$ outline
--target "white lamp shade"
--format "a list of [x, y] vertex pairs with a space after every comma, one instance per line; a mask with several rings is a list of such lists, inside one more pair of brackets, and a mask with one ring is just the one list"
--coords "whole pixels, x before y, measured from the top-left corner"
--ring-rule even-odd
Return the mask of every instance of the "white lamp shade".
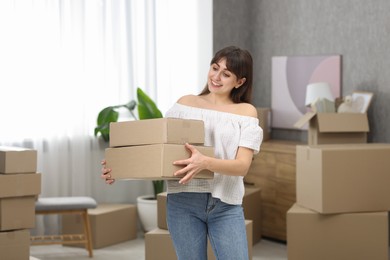
[[334, 97], [332, 95], [331, 91], [330, 86], [328, 83], [324, 82], [316, 82], [318, 83], [313, 83], [308, 85], [306, 91], [306, 95], [305, 106], [309, 105], [314, 102], [318, 99], [327, 99], [330, 101], [334, 101]]

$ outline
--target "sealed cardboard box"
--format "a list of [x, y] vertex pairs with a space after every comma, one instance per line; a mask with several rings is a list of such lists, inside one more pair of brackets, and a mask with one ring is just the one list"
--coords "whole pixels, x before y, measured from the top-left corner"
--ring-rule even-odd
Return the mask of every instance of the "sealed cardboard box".
[[41, 190], [41, 174], [37, 173], [33, 174], [28, 173], [26, 174], [16, 174], [0, 175], [0, 198], [13, 197], [27, 196], [32, 195], [36, 195], [40, 194]]
[[384, 260], [388, 260], [388, 212], [354, 213], [332, 214], [324, 215], [294, 204], [287, 213], [287, 252], [289, 260], [344, 260], [348, 259], [359, 260], [365, 260], [369, 259]]
[[21, 173], [35, 173], [37, 169], [37, 151], [35, 150], [25, 148], [17, 147], [0, 146], [0, 173], [6, 174]]
[[[151, 231], [145, 234], [145, 260], [156, 260], [167, 259], [165, 260], [173, 259], [177, 259], [171, 238], [168, 230], [161, 229], [157, 228], [157, 229]], [[245, 220], [247, 236], [249, 259], [252, 259], [252, 220]], [[213, 252], [212, 247], [208, 241], [208, 249], [207, 254], [209, 260], [214, 260], [216, 259]]]
[[[94, 209], [88, 209], [88, 213], [90, 222], [92, 238], [92, 244], [94, 249], [101, 248], [134, 239], [137, 237], [137, 226], [138, 220], [137, 213], [137, 209], [135, 205], [127, 204], [100, 204]], [[70, 215], [63, 215], [62, 220], [62, 230], [63, 234], [75, 234], [82, 233], [82, 219], [80, 215], [68, 214]], [[73, 245], [69, 244], [69, 246], [73, 246], [84, 247], [84, 245]]]
[[[180, 179], [172, 174], [183, 167], [181, 166], [173, 165], [173, 161], [189, 158], [190, 152], [186, 149], [184, 145], [174, 144], [152, 144], [154, 145], [131, 146], [127, 147], [107, 148], [105, 152], [106, 164], [107, 168], [111, 169], [111, 176], [116, 179], [148, 179], [152, 180], [165, 179]], [[214, 157], [214, 151], [213, 147], [197, 146], [196, 147], [203, 155]], [[204, 178], [208, 179], [213, 178], [214, 174], [209, 171], [205, 170], [197, 174], [195, 178]]]
[[0, 201], [0, 231], [5, 231], [10, 230], [35, 228], [35, 196], [27, 196], [23, 197], [1, 198]]
[[23, 229], [24, 230], [19, 230], [0, 232], [0, 259], [9, 260], [30, 259], [30, 234], [29, 230]]
[[[255, 244], [261, 240], [261, 189], [257, 187], [245, 186], [245, 193], [243, 199], [243, 204], [242, 204], [244, 212], [245, 219], [252, 221], [252, 225], [253, 229], [252, 235], [253, 239], [252, 240], [253, 244]], [[157, 195], [157, 220], [158, 228], [167, 230], [168, 229], [166, 217], [167, 192], [164, 192]]]
[[367, 114], [363, 113], [322, 113], [308, 112], [294, 124], [294, 127], [301, 128], [308, 123], [308, 145], [325, 144], [354, 143], [367, 143], [367, 134], [369, 131], [369, 127]]
[[390, 144], [370, 143], [364, 144], [352, 144], [301, 146], [297, 146], [297, 174], [297, 203], [302, 206], [309, 208], [321, 213], [363, 212], [390, 211], [390, 188], [389, 190], [390, 176], [389, 172], [390, 166]]
[[158, 118], [156, 119], [150, 119], [120, 122], [110, 123], [110, 147], [127, 146], [137, 145], [158, 144], [164, 143], [177, 144], [191, 143], [192, 144], [204, 144], [204, 122], [201, 120], [179, 119], [171, 118]]
[[263, 141], [267, 141], [267, 140], [271, 139], [271, 109], [269, 108], [256, 107], [257, 111], [259, 122], [260, 127], [263, 129]]

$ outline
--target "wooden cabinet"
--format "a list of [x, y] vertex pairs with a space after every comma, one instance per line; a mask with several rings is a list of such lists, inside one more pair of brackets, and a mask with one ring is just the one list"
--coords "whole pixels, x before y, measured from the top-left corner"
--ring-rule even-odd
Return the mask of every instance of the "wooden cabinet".
[[288, 210], [296, 202], [296, 145], [300, 145], [304, 143], [285, 141], [272, 140], [264, 142], [261, 146], [261, 150], [259, 154], [255, 155], [250, 169], [244, 180], [248, 184], [252, 184], [262, 189], [262, 199], [261, 206], [262, 218], [261, 226], [262, 236], [284, 241], [286, 241], [286, 214]]

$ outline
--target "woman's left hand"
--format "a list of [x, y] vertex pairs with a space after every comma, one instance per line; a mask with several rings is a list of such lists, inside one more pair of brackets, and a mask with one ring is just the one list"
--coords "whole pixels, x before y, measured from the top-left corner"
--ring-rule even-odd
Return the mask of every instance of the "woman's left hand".
[[190, 180], [194, 178], [196, 174], [205, 169], [206, 169], [205, 162], [205, 156], [198, 151], [194, 146], [187, 143], [186, 142], [185, 146], [191, 153], [191, 154], [190, 158], [173, 162], [174, 165], [182, 165], [186, 166], [184, 168], [179, 170], [174, 173], [174, 176], [180, 176], [185, 175], [180, 179], [179, 183], [184, 184], [188, 183]]

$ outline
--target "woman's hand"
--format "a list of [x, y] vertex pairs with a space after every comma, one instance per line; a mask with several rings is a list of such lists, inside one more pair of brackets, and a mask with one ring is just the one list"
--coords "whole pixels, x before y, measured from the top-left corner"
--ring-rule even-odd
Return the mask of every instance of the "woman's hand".
[[102, 175], [101, 173], [101, 178], [104, 179], [106, 184], [110, 184], [110, 185], [114, 183], [115, 181], [115, 179], [111, 178], [111, 173], [110, 175], [111, 169], [106, 168], [106, 162], [107, 161], [103, 160], [102, 159], [101, 164], [104, 167], [101, 169]]
[[180, 176], [184, 175], [184, 177], [180, 179], [179, 183], [181, 184], [185, 184], [195, 177], [196, 174], [205, 169], [206, 169], [206, 156], [205, 156], [198, 151], [194, 146], [187, 143], [186, 142], [185, 146], [191, 153], [191, 157], [187, 159], [183, 160], [179, 160], [172, 163], [175, 165], [185, 165], [185, 167], [184, 168], [179, 170], [174, 173], [174, 176]]

